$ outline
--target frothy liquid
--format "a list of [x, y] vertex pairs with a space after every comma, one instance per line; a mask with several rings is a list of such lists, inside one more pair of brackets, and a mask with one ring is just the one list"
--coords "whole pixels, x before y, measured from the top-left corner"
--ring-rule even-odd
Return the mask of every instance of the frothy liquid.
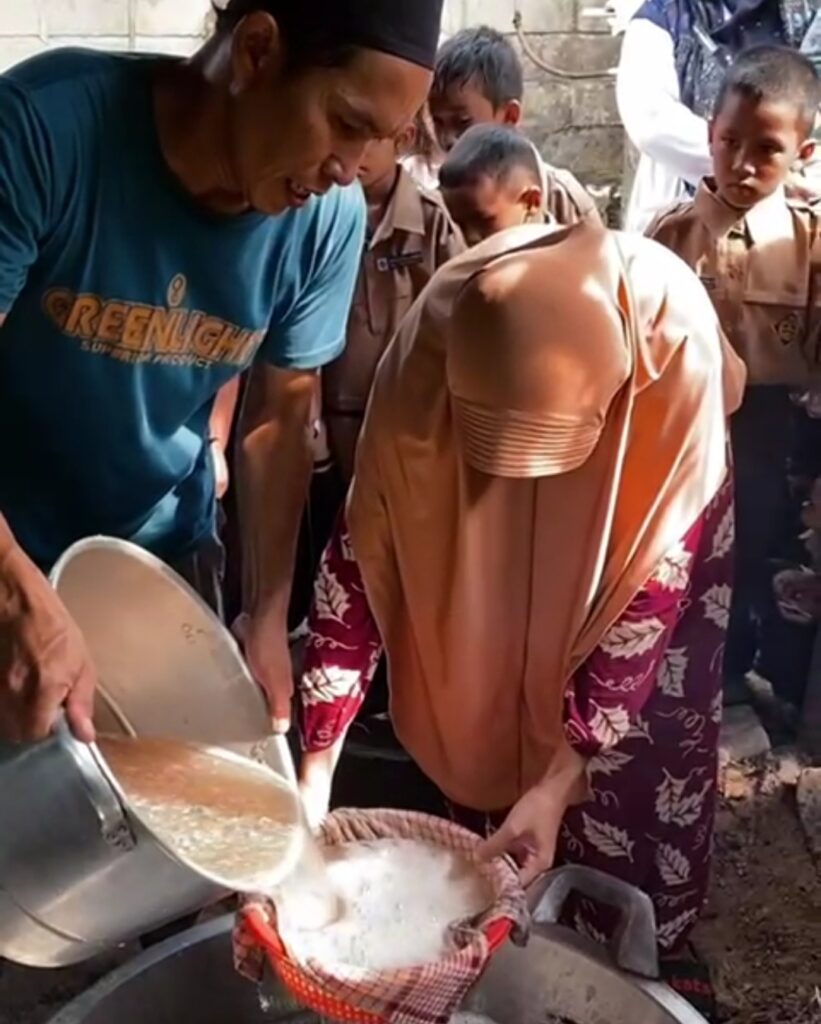
[[282, 879], [284, 863], [301, 829], [298, 796], [270, 770], [207, 749], [173, 741], [106, 737], [99, 740], [98, 746], [122, 790], [132, 811], [167, 848], [198, 871], [211, 877], [226, 888], [244, 892], [268, 891]]
[[406, 840], [383, 840], [350, 844], [324, 851], [327, 877], [340, 902], [337, 918], [318, 930], [311, 907], [328, 907], [323, 873], [309, 872], [301, 881], [293, 877], [275, 894], [280, 931], [292, 954], [304, 962], [315, 961], [327, 970], [357, 968], [367, 972], [405, 968], [438, 961], [452, 949], [451, 925], [484, 912], [492, 901], [489, 888], [474, 866], [462, 855], [421, 842]]
[[[98, 746], [136, 816], [168, 849], [186, 863], [231, 891], [270, 894], [277, 906], [279, 928], [290, 950], [299, 960], [316, 962], [328, 970], [353, 969], [368, 972], [399, 969], [434, 962], [452, 950], [451, 926], [484, 912], [492, 901], [488, 885], [465, 856], [420, 841], [383, 840], [319, 849], [304, 827], [297, 793], [269, 770], [220, 752], [172, 741], [106, 737]], [[299, 861], [293, 856], [298, 843]]]

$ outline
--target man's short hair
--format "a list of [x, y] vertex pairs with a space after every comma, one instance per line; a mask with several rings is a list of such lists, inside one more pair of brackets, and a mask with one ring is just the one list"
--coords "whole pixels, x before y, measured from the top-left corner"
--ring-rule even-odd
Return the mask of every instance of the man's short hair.
[[522, 101], [524, 92], [524, 80], [521, 62], [511, 42], [499, 32], [486, 26], [464, 29], [452, 37], [441, 46], [437, 55], [431, 94], [435, 97], [442, 96], [452, 88], [475, 84], [496, 111], [512, 100]]
[[474, 184], [483, 177], [488, 177], [503, 184], [515, 169], [523, 169], [532, 179], [535, 185], [542, 186], [542, 172], [536, 148], [522, 133], [510, 127], [493, 124], [479, 124], [468, 129], [451, 150], [440, 170], [440, 185], [444, 188], [458, 188]]
[[764, 102], [785, 102], [794, 106], [798, 111], [808, 133], [812, 129], [821, 99], [821, 80], [812, 62], [795, 50], [780, 46], [757, 46], [742, 52], [727, 73], [716, 101], [715, 114], [719, 114], [730, 93], [738, 93], [757, 103]]

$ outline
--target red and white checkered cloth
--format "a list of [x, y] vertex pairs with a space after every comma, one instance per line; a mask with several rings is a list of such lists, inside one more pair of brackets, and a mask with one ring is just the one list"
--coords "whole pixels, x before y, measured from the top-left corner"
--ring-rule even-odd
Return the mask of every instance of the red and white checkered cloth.
[[[495, 897], [491, 909], [471, 926], [460, 928], [454, 936], [456, 949], [437, 963], [396, 971], [375, 973], [363, 979], [362, 970], [328, 972], [315, 962], [297, 963], [277, 933], [275, 909], [270, 901], [262, 897], [247, 899], [239, 913], [234, 935], [234, 954], [237, 971], [258, 984], [262, 979], [268, 962], [297, 1001], [328, 1018], [362, 1024], [447, 1024], [483, 973], [493, 952], [512, 934], [519, 940], [525, 937], [529, 919], [524, 891], [516, 870], [507, 860], [476, 865], [491, 887]], [[446, 820], [409, 812], [355, 810], [332, 813], [323, 828], [320, 841], [329, 846], [380, 839], [413, 839], [474, 856], [481, 841], [476, 835]]]

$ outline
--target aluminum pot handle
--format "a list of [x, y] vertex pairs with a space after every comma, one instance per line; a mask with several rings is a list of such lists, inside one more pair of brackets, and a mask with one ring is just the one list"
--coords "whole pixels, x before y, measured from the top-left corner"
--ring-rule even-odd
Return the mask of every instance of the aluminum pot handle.
[[625, 971], [654, 980], [659, 978], [659, 965], [656, 935], [656, 921], [654, 908], [649, 896], [635, 887], [619, 879], [600, 871], [577, 865], [570, 865], [548, 873], [535, 883], [528, 892], [528, 899], [534, 924], [557, 925], [565, 905], [572, 891], [620, 911], [621, 918], [611, 943], [611, 953], [617, 966]]
[[75, 740], [64, 717], [57, 724], [56, 732], [59, 742], [75, 764], [87, 796], [99, 820], [101, 836], [106, 844], [121, 852], [128, 852], [137, 845], [120, 802], [100, 764], [99, 757], [94, 748]]

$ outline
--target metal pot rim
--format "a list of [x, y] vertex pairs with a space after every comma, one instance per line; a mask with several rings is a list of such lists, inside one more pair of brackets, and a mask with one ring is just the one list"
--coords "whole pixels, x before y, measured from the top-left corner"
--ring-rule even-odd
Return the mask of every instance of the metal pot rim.
[[[228, 915], [197, 926], [158, 945], [130, 959], [84, 992], [50, 1019], [46, 1024], [82, 1024], [86, 1017], [98, 1008], [115, 989], [143, 975], [167, 960], [196, 946], [225, 936], [227, 942], [234, 923], [233, 915]], [[659, 982], [651, 982], [628, 975], [631, 982], [648, 997], [652, 999], [682, 1024], [706, 1024], [703, 1018], [678, 995]], [[608, 970], [617, 972], [598, 945], [561, 926], [539, 926], [533, 937], [535, 942], [557, 942], [572, 949]]]
[[129, 541], [102, 535], [95, 535], [76, 542], [63, 552], [49, 573], [49, 581], [54, 589], [59, 592], [59, 584], [68, 567], [72, 565], [78, 557], [88, 552], [99, 551], [112, 552], [127, 556], [162, 575], [166, 580], [185, 592], [193, 601], [231, 641], [236, 649], [238, 659], [244, 667], [235, 639], [216, 614], [191, 585], [159, 558], [145, 549]]
[[[305, 829], [301, 826], [301, 815], [299, 795], [288, 779], [276, 772], [270, 767], [226, 749], [203, 744], [184, 743], [183, 745], [196, 749], [252, 770], [261, 776], [273, 776], [279, 786], [287, 790], [293, 801], [294, 832], [279, 863], [277, 878], [285, 878], [295, 870], [306, 843]], [[117, 778], [97, 744], [93, 742], [88, 747], [97, 768], [119, 802], [126, 822], [130, 818], [136, 820], [156, 845], [173, 860], [202, 879], [228, 892], [236, 891], [231, 881], [220, 877], [195, 865], [191, 860], [172, 848], [153, 830], [139, 810], [132, 806]], [[69, 732], [62, 740], [68, 744], [79, 744]]]

